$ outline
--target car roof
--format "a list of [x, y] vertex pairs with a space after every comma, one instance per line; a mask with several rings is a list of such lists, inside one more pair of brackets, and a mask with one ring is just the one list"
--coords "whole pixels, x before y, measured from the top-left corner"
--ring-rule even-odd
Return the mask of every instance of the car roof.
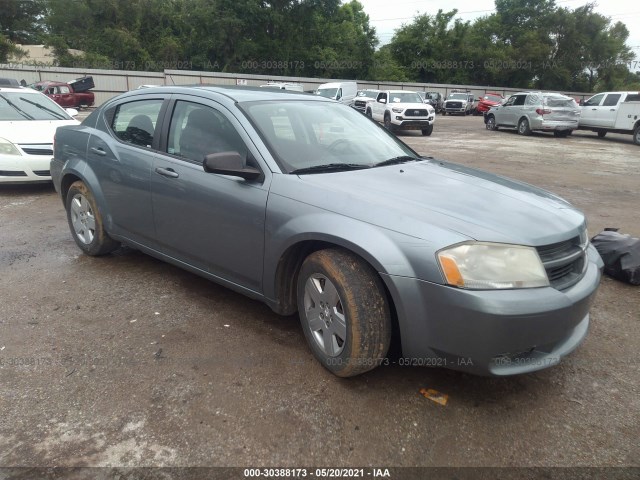
[[30, 88], [18, 87], [12, 87], [0, 86], [0, 92], [5, 92], [12, 93], [19, 92], [25, 94], [40, 94], [42, 93], [38, 91]]
[[159, 86], [133, 90], [123, 94], [116, 98], [123, 98], [127, 96], [147, 95], [157, 93], [195, 94], [200, 93], [214, 93], [224, 96], [237, 103], [256, 101], [281, 100], [292, 100], [325, 101], [335, 103], [331, 100], [323, 97], [307, 93], [290, 90], [240, 86], [189, 85], [191, 86]]

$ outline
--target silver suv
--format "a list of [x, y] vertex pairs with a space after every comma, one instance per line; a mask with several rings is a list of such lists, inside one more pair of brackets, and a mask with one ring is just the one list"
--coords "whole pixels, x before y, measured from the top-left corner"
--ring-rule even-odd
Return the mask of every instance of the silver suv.
[[530, 92], [521, 92], [513, 95], [503, 104], [491, 108], [485, 115], [485, 122], [487, 130], [496, 130], [500, 127], [516, 129], [520, 135], [530, 135], [532, 131], [552, 131], [556, 137], [567, 137], [573, 130], [577, 129], [581, 111], [573, 98], [556, 93]]

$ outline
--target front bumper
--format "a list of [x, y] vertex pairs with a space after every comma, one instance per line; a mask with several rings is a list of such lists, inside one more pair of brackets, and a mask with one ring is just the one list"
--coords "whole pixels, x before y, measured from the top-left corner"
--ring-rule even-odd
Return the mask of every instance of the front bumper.
[[0, 183], [9, 184], [47, 182], [51, 181], [50, 170], [50, 162], [51, 156], [41, 155], [0, 155]]
[[428, 127], [434, 123], [434, 117], [430, 116], [427, 118], [417, 119], [404, 117], [399, 115], [395, 115], [392, 119], [392, 123], [396, 129], [409, 130], [419, 130]]
[[594, 248], [589, 246], [588, 266], [581, 280], [570, 288], [560, 291], [550, 287], [530, 289], [494, 291], [478, 291], [459, 289], [406, 277], [382, 275], [395, 302], [400, 330], [404, 363], [416, 365], [439, 366], [481, 375], [510, 375], [532, 372], [554, 365], [581, 344], [587, 333], [589, 322], [589, 309], [600, 281], [602, 262]]

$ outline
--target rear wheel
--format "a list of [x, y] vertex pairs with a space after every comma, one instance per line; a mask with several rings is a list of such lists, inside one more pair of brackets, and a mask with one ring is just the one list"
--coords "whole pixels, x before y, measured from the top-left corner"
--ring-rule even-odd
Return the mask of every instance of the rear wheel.
[[526, 118], [521, 118], [518, 124], [518, 133], [524, 136], [527, 136], [531, 134], [531, 131], [528, 119]]
[[70, 187], [67, 193], [65, 206], [67, 211], [67, 216], [72, 235], [76, 243], [86, 254], [94, 256], [104, 255], [109, 253], [118, 248], [120, 244], [109, 237], [104, 228], [102, 217], [99, 211], [93, 195], [83, 181], [76, 181]]
[[636, 145], [640, 145], [640, 124], [636, 126], [636, 127], [633, 134], [633, 140]]
[[607, 132], [605, 131], [599, 131], [598, 130], [597, 135], [600, 138], [604, 138], [606, 136]]
[[305, 259], [298, 276], [297, 287], [297, 298], [299, 314], [303, 331], [315, 358], [326, 368], [336, 375], [342, 377], [355, 376], [379, 366], [387, 353], [391, 338], [391, 321], [388, 303], [380, 277], [366, 262], [349, 252], [333, 248], [315, 252]]
[[422, 135], [425, 136], [429, 136], [432, 134], [433, 130], [433, 126], [432, 124], [430, 125], [424, 129], [422, 129]]

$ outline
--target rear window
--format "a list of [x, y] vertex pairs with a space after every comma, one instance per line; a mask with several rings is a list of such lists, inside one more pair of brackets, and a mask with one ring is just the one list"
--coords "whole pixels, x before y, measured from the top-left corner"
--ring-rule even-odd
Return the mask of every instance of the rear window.
[[577, 107], [577, 104], [574, 99], [566, 97], [558, 97], [552, 96], [554, 97], [545, 97], [545, 105], [551, 107], [567, 107], [569, 108], [573, 107]]
[[640, 101], [640, 94], [631, 94], [627, 96], [625, 101], [628, 102], [636, 101]]

